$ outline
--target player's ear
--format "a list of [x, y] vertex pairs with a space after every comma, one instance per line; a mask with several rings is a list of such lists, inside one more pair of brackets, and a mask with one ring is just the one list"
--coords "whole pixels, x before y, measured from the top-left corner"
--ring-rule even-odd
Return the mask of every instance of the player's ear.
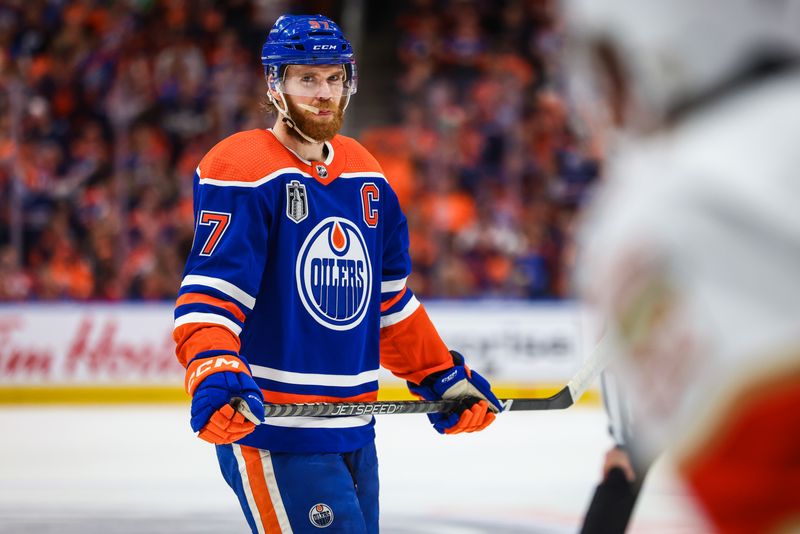
[[282, 103], [282, 95], [277, 89], [275, 82], [272, 75], [265, 75], [265, 78], [267, 86], [267, 95], [271, 101], [276, 101]]

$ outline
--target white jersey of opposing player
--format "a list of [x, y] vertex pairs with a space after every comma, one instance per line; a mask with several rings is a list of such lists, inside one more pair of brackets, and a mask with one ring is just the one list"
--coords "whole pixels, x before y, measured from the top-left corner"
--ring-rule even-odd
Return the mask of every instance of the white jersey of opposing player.
[[640, 452], [651, 456], [679, 440], [686, 446], [702, 442], [703, 432], [711, 432], [736, 392], [788, 367], [800, 368], [800, 72], [757, 81], [704, 108], [672, 129], [621, 150], [619, 159], [608, 169], [609, 181], [585, 221], [581, 237], [583, 254], [578, 275], [584, 293], [608, 320], [608, 330], [622, 356], [619, 369], [632, 389], [637, 427], [641, 431]]

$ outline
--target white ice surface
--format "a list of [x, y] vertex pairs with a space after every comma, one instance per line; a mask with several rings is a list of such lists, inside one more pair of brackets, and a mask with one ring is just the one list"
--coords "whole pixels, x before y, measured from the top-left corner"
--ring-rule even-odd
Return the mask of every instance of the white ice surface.
[[[186, 405], [156, 406], [56, 407], [3, 406], [0, 410], [0, 533], [118, 534], [141, 533], [247, 533], [247, 529], [234, 496], [221, 477], [213, 447], [196, 438], [189, 429]], [[491, 428], [478, 434], [441, 436], [434, 432], [423, 415], [379, 416], [377, 431], [381, 481], [382, 532], [390, 534], [555, 533], [576, 532], [599, 475], [603, 455], [610, 442], [605, 430], [606, 420], [601, 409], [576, 407], [565, 411], [502, 414]], [[707, 531], [685, 491], [673, 475], [668, 458], [658, 462], [646, 484], [630, 531], [636, 533], [694, 534]]]

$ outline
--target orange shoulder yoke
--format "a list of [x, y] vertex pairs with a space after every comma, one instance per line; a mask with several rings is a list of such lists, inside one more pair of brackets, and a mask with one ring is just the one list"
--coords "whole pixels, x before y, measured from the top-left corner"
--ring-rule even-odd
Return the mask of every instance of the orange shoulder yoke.
[[199, 166], [201, 179], [211, 179], [228, 181], [255, 182], [281, 168], [296, 167], [296, 162], [292, 155], [269, 131], [261, 129], [255, 129], [234, 134], [222, 140], [209, 151], [201, 161]]
[[367, 149], [354, 139], [346, 136], [336, 135], [332, 141], [334, 151], [342, 151], [346, 156], [345, 168], [342, 172], [346, 173], [361, 172], [375, 172], [383, 174], [383, 170], [378, 162]]

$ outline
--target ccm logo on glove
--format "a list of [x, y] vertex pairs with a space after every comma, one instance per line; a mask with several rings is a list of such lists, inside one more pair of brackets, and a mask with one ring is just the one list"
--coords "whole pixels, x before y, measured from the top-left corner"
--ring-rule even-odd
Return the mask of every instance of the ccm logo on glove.
[[[225, 444], [237, 441], [251, 433], [264, 418], [263, 394], [251, 376], [247, 361], [240, 356], [226, 354], [194, 359], [187, 368], [186, 380], [187, 390], [192, 396], [190, 425], [201, 439], [216, 444]], [[236, 411], [232, 403], [245, 406]]]
[[492, 391], [489, 382], [476, 372], [472, 371], [465, 363], [463, 356], [455, 351], [450, 351], [454, 366], [450, 369], [434, 373], [425, 378], [421, 384], [407, 383], [411, 393], [426, 400], [459, 399], [465, 401], [461, 407], [452, 412], [428, 414], [429, 419], [438, 432], [444, 434], [452, 434], [482, 430], [494, 421], [496, 413], [500, 412], [503, 407]]
[[237, 358], [226, 359], [223, 355], [214, 358], [199, 360], [190, 364], [186, 378], [186, 390], [191, 396], [198, 382], [198, 379], [202, 380], [205, 376], [211, 372], [227, 371], [236, 372], [246, 372], [241, 361]]
[[441, 383], [447, 383], [454, 379], [458, 374], [459, 374], [457, 369], [452, 371], [449, 375], [441, 379], [440, 380]]

